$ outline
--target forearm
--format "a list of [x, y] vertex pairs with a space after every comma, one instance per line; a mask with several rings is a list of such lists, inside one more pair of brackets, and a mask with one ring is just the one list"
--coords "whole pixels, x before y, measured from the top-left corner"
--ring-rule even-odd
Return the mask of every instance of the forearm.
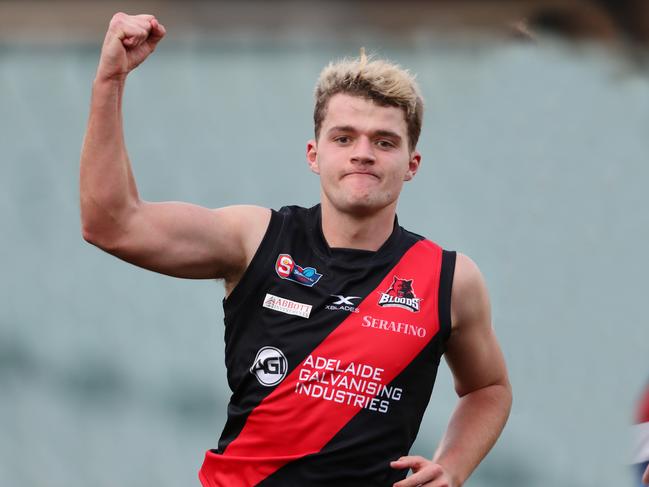
[[494, 445], [506, 422], [511, 408], [512, 396], [509, 384], [495, 384], [476, 390], [461, 397], [451, 418], [445, 434], [440, 443], [433, 460], [441, 465], [453, 478], [455, 487], [461, 486]]
[[114, 231], [120, 224], [125, 214], [138, 202], [138, 194], [127, 153], [123, 135], [121, 105], [124, 81], [108, 80], [98, 78], [94, 81], [89, 120], [81, 156], [80, 181], [81, 212], [84, 236], [91, 238]]

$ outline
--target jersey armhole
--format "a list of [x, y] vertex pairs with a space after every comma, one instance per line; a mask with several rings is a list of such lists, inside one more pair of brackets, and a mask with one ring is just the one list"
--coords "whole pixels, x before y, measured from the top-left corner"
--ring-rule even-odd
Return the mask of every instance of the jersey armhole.
[[227, 298], [223, 298], [223, 307], [232, 310], [238, 306], [254, 286], [254, 281], [255, 277], [263, 276], [263, 269], [272, 257], [274, 253], [266, 251], [269, 243], [276, 242], [282, 227], [283, 218], [281, 214], [275, 210], [271, 208], [271, 215], [267, 229], [254, 255], [239, 281]]
[[451, 318], [451, 302], [452, 286], [456, 260], [456, 252], [452, 251], [442, 250], [442, 260], [438, 293], [438, 306], [440, 330], [444, 343], [450, 337], [452, 325]]

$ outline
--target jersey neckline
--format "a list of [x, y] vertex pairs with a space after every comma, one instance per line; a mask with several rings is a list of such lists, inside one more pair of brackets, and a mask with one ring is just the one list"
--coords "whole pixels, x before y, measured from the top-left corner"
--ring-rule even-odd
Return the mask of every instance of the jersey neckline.
[[325, 238], [322, 229], [322, 224], [321, 205], [317, 204], [307, 210], [308, 234], [309, 242], [316, 254], [331, 265], [341, 264], [346, 267], [361, 268], [365, 267], [371, 262], [379, 262], [384, 260], [388, 260], [392, 257], [394, 249], [400, 239], [402, 233], [402, 229], [399, 225], [397, 216], [395, 215], [393, 230], [391, 234], [378, 250], [374, 251], [361, 249], [330, 247]]

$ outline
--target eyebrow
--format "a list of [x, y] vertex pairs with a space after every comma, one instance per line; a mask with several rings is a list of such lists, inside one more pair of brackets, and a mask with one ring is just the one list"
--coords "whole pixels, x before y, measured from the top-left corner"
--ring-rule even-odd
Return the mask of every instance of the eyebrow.
[[[398, 133], [388, 130], [380, 129], [373, 132], [372, 131], [372, 135], [377, 136], [389, 137], [396, 139], [400, 141], [402, 138]], [[341, 126], [335, 126], [329, 129], [327, 133], [329, 134], [335, 132], [358, 132], [353, 126], [347, 125]]]

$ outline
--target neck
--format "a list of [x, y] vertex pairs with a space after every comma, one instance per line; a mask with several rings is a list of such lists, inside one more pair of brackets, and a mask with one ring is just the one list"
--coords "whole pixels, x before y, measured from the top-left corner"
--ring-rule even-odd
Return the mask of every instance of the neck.
[[332, 248], [346, 248], [376, 251], [383, 245], [393, 232], [396, 205], [390, 205], [370, 215], [357, 215], [341, 212], [323, 201], [321, 206], [322, 220], [322, 231], [328, 244]]

